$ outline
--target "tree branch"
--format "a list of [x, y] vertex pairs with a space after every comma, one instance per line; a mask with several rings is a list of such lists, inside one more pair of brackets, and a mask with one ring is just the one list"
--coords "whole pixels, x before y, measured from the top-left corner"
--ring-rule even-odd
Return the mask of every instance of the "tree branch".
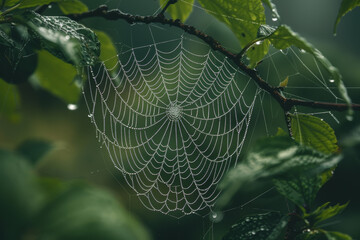
[[[137, 23], [142, 23], [147, 24], [156, 23], [176, 27], [181, 29], [188, 34], [193, 35], [197, 37], [209, 45], [213, 50], [218, 51], [230, 59], [240, 69], [252, 78], [260, 88], [267, 92], [278, 102], [285, 112], [287, 112], [295, 106], [301, 106], [328, 110], [341, 111], [349, 110], [348, 104], [328, 103], [324, 102], [308, 101], [284, 97], [281, 93], [281, 89], [277, 87], [272, 86], [259, 76], [257, 70], [248, 67], [239, 59], [238, 55], [231, 52], [226, 49], [217, 41], [212, 37], [204, 33], [192, 26], [181, 23], [179, 19], [174, 20], [165, 18], [163, 14], [160, 14], [156, 16], [141, 16], [124, 13], [118, 9], [108, 10], [107, 5], [102, 5], [97, 8], [84, 13], [67, 15], [72, 19], [77, 21], [88, 18], [99, 17], [109, 20], [117, 20], [121, 19], [126, 21], [130, 24]], [[352, 104], [351, 106], [353, 110], [360, 111], [360, 104]], [[171, 4], [172, 0], [170, 0], [167, 5]]]

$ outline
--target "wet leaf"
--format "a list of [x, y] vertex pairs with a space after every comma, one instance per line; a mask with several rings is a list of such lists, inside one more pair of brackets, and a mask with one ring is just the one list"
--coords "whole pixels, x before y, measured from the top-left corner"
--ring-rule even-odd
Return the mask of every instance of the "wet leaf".
[[311, 44], [299, 35], [291, 30], [289, 26], [281, 25], [269, 35], [268, 34], [267, 40], [269, 40], [274, 47], [278, 49], [285, 49], [291, 46], [295, 46], [301, 49], [314, 56], [317, 61], [329, 72], [337, 86], [338, 89], [342, 97], [346, 103], [351, 104], [351, 100], [348, 95], [347, 90], [342, 80], [342, 77], [338, 69], [332, 65], [328, 59], [317, 49]]
[[316, 197], [319, 190], [324, 184], [323, 177], [321, 175], [313, 177], [299, 176], [292, 179], [272, 179], [276, 189], [279, 193], [299, 207], [303, 207], [312, 208]]
[[291, 128], [294, 139], [298, 142], [307, 146], [309, 146], [317, 150], [326, 154], [335, 153], [338, 151], [337, 139], [335, 135], [334, 130], [324, 121], [320, 118], [305, 114], [295, 114], [291, 116]]
[[[255, 39], [257, 38], [257, 33], [260, 26], [264, 24], [266, 20], [264, 7], [263, 6], [261, 0], [246, 1], [228, 0], [199, 0], [200, 4], [213, 16], [230, 28], [230, 29], [235, 35], [243, 48]], [[269, 47], [269, 41], [266, 40], [258, 43], [260, 45], [255, 45], [250, 49], [246, 53], [250, 61], [250, 66], [254, 66], [268, 53]]]
[[39, 42], [40, 46], [38, 47], [45, 49], [57, 57], [72, 64], [81, 66], [92, 65], [96, 63], [100, 54], [100, 44], [94, 32], [88, 28], [66, 17], [58, 16], [42, 16], [34, 12], [27, 12], [24, 16], [24, 18], [19, 20], [28, 26], [31, 31], [33, 39], [33, 42]]
[[287, 224], [287, 217], [283, 217], [281, 214], [274, 212], [269, 213], [256, 215], [247, 217], [243, 219], [238, 223], [232, 226], [229, 232], [224, 236], [223, 240], [277, 240], [283, 234]]
[[271, 13], [272, 17], [272, 21], [278, 21], [280, 19], [280, 15], [279, 15], [275, 4], [270, 0], [262, 0], [262, 1], [266, 6], [270, 8], [272, 15]]
[[229, 171], [223, 181], [221, 182], [220, 187], [223, 191], [218, 200], [218, 205], [220, 208], [227, 204], [236, 191], [248, 183], [258, 179], [269, 178], [295, 179], [295, 178], [306, 175], [311, 176], [324, 172], [324, 171], [332, 168], [340, 161], [341, 157], [340, 155], [327, 155], [305, 146], [297, 143], [288, 137], [282, 136], [275, 136], [277, 137], [266, 138], [258, 141], [248, 154], [244, 160], [233, 169]]
[[334, 34], [336, 33], [337, 27], [342, 17], [343, 17], [349, 12], [355, 8], [359, 6], [360, 6], [360, 0], [342, 0], [340, 8], [334, 25]]
[[103, 61], [107, 69], [111, 71], [116, 71], [117, 69], [118, 62], [117, 51], [115, 46], [111, 38], [105, 33], [101, 31], [96, 31], [93, 32], [95, 32], [100, 42], [101, 49], [100, 60]]

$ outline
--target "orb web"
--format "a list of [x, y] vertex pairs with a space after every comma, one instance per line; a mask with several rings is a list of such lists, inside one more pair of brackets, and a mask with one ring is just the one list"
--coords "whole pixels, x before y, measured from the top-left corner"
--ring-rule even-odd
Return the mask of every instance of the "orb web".
[[114, 165], [123, 175], [128, 185], [134, 190], [141, 201], [147, 208], [165, 213], [173, 212], [180, 215], [194, 213], [206, 208], [212, 208], [219, 193], [215, 188], [229, 168], [235, 164], [244, 144], [256, 98], [259, 90], [252, 82], [250, 78], [238, 70], [227, 58], [203, 45], [182, 37], [177, 39], [124, 50], [118, 54], [116, 65], [111, 68], [104, 62], [97, 68], [88, 67], [89, 85], [85, 92], [85, 98], [90, 112], [89, 116], [96, 129], [98, 139], [105, 146]]

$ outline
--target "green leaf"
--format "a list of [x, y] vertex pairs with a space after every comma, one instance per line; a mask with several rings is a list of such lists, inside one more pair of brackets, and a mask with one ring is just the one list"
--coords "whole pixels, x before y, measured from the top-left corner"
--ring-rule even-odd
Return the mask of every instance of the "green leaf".
[[286, 87], [287, 87], [289, 79], [289, 76], [287, 76], [281, 83], [280, 81], [279, 87], [285, 88]]
[[105, 33], [104, 32], [95, 30], [96, 31], [94, 31], [98, 38], [100, 42], [100, 50], [101, 48], [100, 60], [103, 61], [107, 69], [114, 72], [117, 70], [118, 60], [116, 47], [115, 47], [111, 38]]
[[336, 34], [337, 27], [342, 17], [346, 15], [349, 12], [355, 8], [359, 6], [360, 6], [360, 0], [342, 0], [340, 8], [334, 25], [334, 34]]
[[[185, 22], [186, 20], [190, 15], [193, 9], [194, 0], [182, 0], [184, 1], [179, 1], [175, 3], [170, 5], [167, 10], [167, 11], [170, 15], [172, 19], [179, 19], [182, 21], [180, 22]], [[160, 6], [165, 6], [166, 4], [169, 0], [160, 0]]]
[[338, 204], [334, 206], [327, 206], [331, 203], [328, 202], [319, 207], [317, 209], [310, 213], [306, 213], [305, 212], [304, 217], [310, 222], [311, 226], [315, 226], [319, 223], [335, 216], [339, 214], [347, 207], [348, 203], [343, 205], [340, 205]]
[[319, 118], [310, 115], [304, 114], [296, 114], [291, 116], [291, 128], [294, 139], [298, 142], [307, 146], [309, 146], [317, 150], [326, 154], [335, 153], [338, 151], [337, 139], [335, 135], [334, 131], [326, 122]]
[[85, 12], [89, 11], [88, 10], [88, 8], [85, 4], [78, 0], [69, 0], [65, 1], [59, 1], [58, 4], [59, 7], [63, 13], [67, 15], [70, 14], [77, 14]]
[[224, 236], [223, 240], [240, 240], [238, 239], [245, 240], [277, 240], [283, 233], [286, 227], [287, 223], [287, 217], [283, 217], [281, 214], [274, 212], [269, 213], [256, 215], [257, 216], [250, 216], [243, 219], [238, 223], [232, 226], [229, 232]]
[[299, 176], [292, 179], [273, 179], [273, 182], [278, 192], [291, 201], [296, 205], [301, 208], [305, 205], [308, 209], [312, 209], [316, 197], [318, 192], [321, 188], [333, 175], [333, 171], [329, 170], [321, 174], [313, 177], [305, 176]]
[[0, 47], [0, 77], [7, 82], [13, 84], [17, 84], [22, 83], [28, 80], [29, 76], [33, 73], [36, 67], [37, 61], [37, 56], [33, 50], [33, 46], [29, 44], [30, 40], [27, 28], [21, 25], [16, 25], [11, 27], [7, 25], [1, 25], [0, 27], [5, 35], [4, 36], [3, 40], [7, 42]]
[[[311, 147], [326, 154], [334, 153], [338, 151], [337, 140], [333, 129], [324, 121], [314, 116], [302, 114], [291, 115], [291, 128], [294, 139], [301, 144]], [[316, 177], [302, 176], [298, 178], [290, 180], [282, 180], [278, 179], [273, 181], [278, 192], [300, 207], [305, 206], [312, 208], [316, 196], [321, 187], [332, 177], [332, 171], [327, 171]]]
[[39, 42], [41, 48], [45, 49], [57, 57], [65, 61], [79, 66], [92, 65], [96, 63], [100, 54], [100, 44], [94, 32], [88, 28], [66, 17], [52, 16], [42, 16], [34, 12], [27, 12], [24, 15], [24, 19], [19, 19], [30, 28], [34, 42]]
[[[296, 33], [291, 30], [288, 26], [281, 25], [267, 37], [267, 38], [275, 48], [280, 49], [285, 49], [293, 45], [313, 55], [318, 61], [331, 75], [332, 79], [336, 84], [341, 96], [348, 105], [350, 110], [351, 99], [348, 95], [347, 90], [342, 80], [342, 77], [338, 69], [332, 65], [328, 59], [324, 57], [322, 53], [312, 45], [303, 38]], [[352, 113], [352, 111], [349, 112]]]
[[270, 8], [272, 15], [272, 21], [278, 21], [280, 19], [280, 15], [279, 15], [275, 4], [270, 0], [262, 0], [263, 3]]
[[21, 239], [19, 236], [21, 232], [41, 208], [43, 201], [42, 195], [36, 181], [36, 178], [28, 162], [20, 156], [0, 149], [0, 213], [0, 235], [6, 239]]
[[322, 185], [322, 177], [318, 176], [312, 178], [306, 177], [301, 177], [301, 176], [290, 180], [278, 179], [273, 179], [274, 186], [279, 193], [299, 207], [305, 207], [311, 208], [313, 205], [317, 194]]
[[[238, 39], [243, 48], [255, 39], [257, 38], [257, 33], [260, 26], [264, 24], [266, 20], [265, 13], [261, 0], [244, 1], [232, 0], [199, 0], [200, 4], [212, 15], [229, 27]], [[269, 41], [266, 40], [262, 42], [259, 42], [259, 45], [255, 45], [247, 51], [247, 55], [250, 60], [250, 66], [254, 66], [268, 53], [269, 45]]]
[[86, 239], [93, 240], [97, 239], [112, 240], [126, 239], [127, 240], [146, 240], [150, 238], [147, 232], [136, 219], [132, 217], [118, 201], [107, 192], [90, 187], [78, 184], [74, 184], [66, 188], [51, 201], [36, 220], [31, 227], [37, 239], [49, 239], [58, 240], [65, 239], [69, 240]]
[[20, 107], [20, 95], [17, 87], [13, 85], [6, 83], [5, 81], [0, 78], [0, 117], [4, 117], [10, 121], [14, 122], [18, 122], [19, 121], [21, 116], [19, 111]]
[[15, 47], [15, 42], [9, 37], [7, 33], [0, 28], [0, 45], [8, 47]]
[[34, 165], [50, 151], [54, 148], [54, 146], [51, 142], [43, 140], [37, 139], [30, 139], [32, 140], [27, 140], [23, 142], [17, 147], [16, 152], [20, 154], [26, 158], [30, 163]]
[[230, 170], [219, 186], [223, 191], [222, 195], [218, 198], [218, 205], [220, 208], [226, 205], [236, 191], [247, 183], [264, 178], [273, 178], [278, 177], [292, 179], [305, 174], [311, 176], [311, 175], [321, 173], [335, 166], [340, 160], [342, 156], [336, 155], [327, 155], [305, 146], [297, 143], [288, 137], [280, 136], [266, 138], [258, 141], [245, 158], [244, 161], [237, 165], [234, 169]]
[[65, 101], [66, 103], [73, 104], [77, 103], [81, 93], [81, 86], [74, 80], [77, 75], [76, 69], [70, 64], [66, 63], [47, 52], [43, 50], [38, 53], [38, 66], [32, 78], [33, 82], [34, 83], [49, 91], [54, 95]]

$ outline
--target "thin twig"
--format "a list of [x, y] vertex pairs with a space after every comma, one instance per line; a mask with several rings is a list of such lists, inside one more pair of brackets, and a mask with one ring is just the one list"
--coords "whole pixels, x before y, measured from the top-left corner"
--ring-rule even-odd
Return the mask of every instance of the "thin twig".
[[[344, 104], [323, 102], [309, 101], [284, 97], [278, 87], [272, 86], [259, 76], [256, 69], [251, 69], [239, 60], [239, 55], [231, 52], [226, 49], [217, 41], [212, 37], [206, 34], [192, 26], [180, 22], [180, 20], [174, 20], [165, 18], [164, 16], [160, 14], [156, 16], [141, 16], [124, 13], [118, 9], [108, 10], [107, 5], [102, 5], [97, 8], [83, 13], [66, 15], [76, 21], [88, 18], [99, 17], [109, 20], [117, 20], [121, 19], [126, 21], [130, 24], [137, 23], [146, 23], [144, 24], [156, 23], [176, 27], [181, 29], [188, 34], [193, 35], [204, 41], [207, 44], [214, 50], [220, 52], [230, 59], [241, 70], [253, 79], [259, 87], [269, 93], [280, 105], [285, 112], [290, 111], [295, 106], [301, 106], [320, 109], [339, 111], [345, 111], [349, 109], [349, 104]], [[360, 111], [360, 104], [351, 104], [352, 109], [355, 110]], [[175, 0], [170, 0], [168, 3], [172, 1]]]

